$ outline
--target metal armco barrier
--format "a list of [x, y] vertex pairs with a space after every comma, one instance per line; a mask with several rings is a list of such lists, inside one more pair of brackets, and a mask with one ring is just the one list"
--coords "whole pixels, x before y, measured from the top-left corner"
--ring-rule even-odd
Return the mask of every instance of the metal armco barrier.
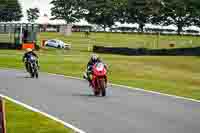
[[200, 47], [186, 48], [182, 48], [164, 49], [154, 49], [140, 48], [136, 48], [118, 47], [111, 47], [97, 46], [93, 46], [93, 52], [100, 53], [114, 54], [136, 56], [200, 56]]

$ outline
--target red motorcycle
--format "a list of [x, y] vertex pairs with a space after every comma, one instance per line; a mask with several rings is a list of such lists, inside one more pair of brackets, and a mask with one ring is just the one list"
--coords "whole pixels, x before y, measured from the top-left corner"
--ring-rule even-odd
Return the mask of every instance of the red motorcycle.
[[101, 94], [103, 97], [106, 96], [107, 79], [107, 69], [106, 69], [104, 64], [102, 63], [95, 63], [97, 64], [93, 65], [92, 70], [92, 85], [93, 91], [95, 96], [99, 96]]

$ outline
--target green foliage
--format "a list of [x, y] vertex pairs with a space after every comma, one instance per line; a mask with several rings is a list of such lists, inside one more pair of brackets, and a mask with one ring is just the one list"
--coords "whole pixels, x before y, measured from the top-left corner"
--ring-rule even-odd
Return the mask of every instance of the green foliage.
[[116, 14], [117, 21], [121, 22], [122, 23], [126, 22], [127, 20], [127, 14], [128, 0], [114, 0], [115, 16]]
[[51, 4], [53, 4], [52, 13], [53, 19], [63, 19], [67, 21], [65, 22], [71, 23], [76, 22], [83, 18], [84, 18], [90, 23], [99, 25], [105, 29], [112, 26], [117, 22], [125, 23], [135, 23], [139, 24], [139, 28], [141, 32], [143, 32], [145, 24], [149, 23], [163, 25], [174, 25], [178, 27], [178, 33], [180, 34], [183, 28], [188, 26], [195, 25], [200, 26], [200, 4], [199, 0], [52, 0]]
[[196, 8], [197, 1], [193, 0], [163, 0], [163, 4], [158, 14], [157, 15], [153, 17], [152, 22], [156, 24], [169, 25], [176, 25], [178, 28], [178, 34], [180, 34], [182, 30], [183, 26], [184, 27], [190, 26], [195, 24], [194, 21], [198, 15], [198, 8]]
[[97, 24], [103, 27], [104, 29], [104, 31], [107, 27], [111, 27], [114, 24], [117, 19], [117, 7], [115, 7], [116, 1], [117, 0], [89, 0], [85, 1], [84, 7], [87, 11], [85, 15], [85, 19], [89, 22], [93, 24]]
[[68, 23], [78, 22], [81, 18], [83, 18], [84, 9], [83, 11], [82, 6], [82, 0], [52, 0], [51, 4], [54, 6], [51, 8], [51, 13], [53, 17], [52, 19], [62, 19], [66, 21]]
[[19, 0], [10, 0], [12, 1], [5, 0], [1, 0], [0, 7], [0, 22], [7, 22], [14, 21], [18, 21], [23, 17], [22, 12], [21, 6], [19, 2], [17, 1]]
[[39, 17], [39, 14], [40, 12], [38, 8], [29, 8], [27, 11], [28, 21], [31, 22], [35, 22], [35, 19], [36, 21]]
[[152, 14], [154, 14], [158, 12], [160, 5], [159, 7], [160, 1], [154, 0], [128, 0], [127, 13], [127, 22], [132, 23], [138, 23], [139, 25], [139, 30], [143, 32], [145, 24], [150, 22], [150, 17], [151, 19]]
[[195, 25], [199, 27], [200, 27], [200, 1], [198, 0], [193, 0], [191, 1], [195, 3], [193, 5], [195, 9], [195, 11], [197, 15], [193, 18], [194, 24]]
[[26, 109], [26, 108], [20, 106], [16, 104], [6, 100], [6, 105], [5, 103], [6, 110], [7, 132], [10, 133], [74, 133], [69, 129], [64, 127], [63, 125], [45, 117], [39, 114]]

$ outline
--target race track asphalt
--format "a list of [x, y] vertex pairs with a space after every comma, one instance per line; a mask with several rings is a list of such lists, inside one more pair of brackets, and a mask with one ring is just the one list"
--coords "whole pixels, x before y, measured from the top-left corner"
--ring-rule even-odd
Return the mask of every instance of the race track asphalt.
[[137, 90], [113, 86], [108, 88], [108, 96], [104, 98], [92, 96], [92, 92], [86, 81], [67, 78], [61, 76], [51, 75], [43, 73], [41, 74], [39, 79], [33, 79], [26, 77], [28, 74], [22, 71], [12, 70], [0, 70], [0, 93], [15, 99], [61, 119], [79, 128], [88, 133], [200, 133], [200, 103], [171, 97], [154, 94]]

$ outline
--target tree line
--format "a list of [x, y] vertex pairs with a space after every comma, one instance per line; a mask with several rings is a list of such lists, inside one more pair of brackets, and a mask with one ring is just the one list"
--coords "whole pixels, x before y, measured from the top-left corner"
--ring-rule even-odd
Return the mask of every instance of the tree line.
[[[18, 0], [1, 0], [0, 7], [0, 22], [7, 22], [16, 21], [20, 21], [20, 20], [23, 16], [22, 9], [21, 5]], [[33, 22], [38, 19], [39, 15], [39, 13], [40, 13], [38, 8], [29, 8], [27, 11], [27, 18], [28, 16], [27, 20], [30, 22]]]
[[84, 18], [86, 20], [90, 23], [99, 25], [105, 29], [108, 27], [109, 29], [115, 22], [128, 23], [136, 23], [139, 25], [139, 29], [142, 33], [144, 30], [145, 24], [149, 23], [150, 24], [156, 24], [165, 26], [172, 25], [176, 25], [178, 29], [177, 31], [179, 35], [182, 31], [183, 27], [192, 26], [200, 26], [200, 0], [52, 0], [51, 4], [54, 6], [51, 8], [53, 19], [64, 19], [68, 23], [77, 22]]
[[0, 5], [0, 22], [7, 22], [14, 21], [18, 21], [23, 17], [22, 10], [21, 6], [18, 0], [1, 0]]
[[[86, 19], [89, 23], [98, 25], [105, 29], [110, 28], [117, 22], [126, 23], [137, 23], [139, 26], [139, 31], [142, 32], [144, 31], [145, 24], [156, 24], [165, 26], [169, 25], [173, 25], [177, 26], [178, 30], [177, 31], [179, 35], [182, 31], [183, 27], [192, 26], [192, 25], [200, 27], [200, 0], [52, 0], [50, 4], [52, 5], [51, 11], [52, 19], [61, 19], [65, 20], [67, 24], [78, 22], [82, 19]], [[1, 0], [0, 7], [0, 22], [19, 21], [23, 16], [22, 12], [22, 8], [18, 0]], [[31, 8], [27, 10], [28, 20], [33, 23], [39, 16], [39, 10], [35, 8]]]

